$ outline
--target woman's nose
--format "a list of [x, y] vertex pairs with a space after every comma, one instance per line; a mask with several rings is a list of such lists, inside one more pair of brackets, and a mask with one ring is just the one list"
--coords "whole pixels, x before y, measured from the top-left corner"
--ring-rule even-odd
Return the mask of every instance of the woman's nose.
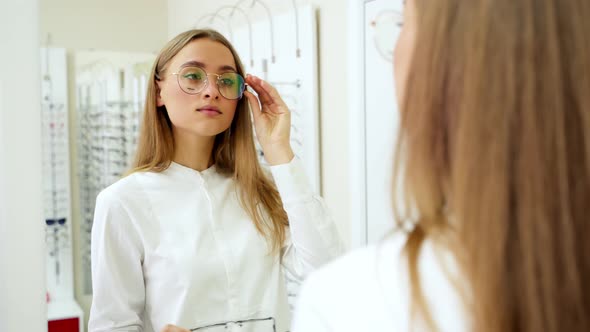
[[203, 92], [204, 96], [207, 98], [219, 99], [220, 94], [218, 89], [217, 82], [217, 78], [213, 76], [213, 77], [208, 75], [207, 77], [208, 83], [205, 88]]

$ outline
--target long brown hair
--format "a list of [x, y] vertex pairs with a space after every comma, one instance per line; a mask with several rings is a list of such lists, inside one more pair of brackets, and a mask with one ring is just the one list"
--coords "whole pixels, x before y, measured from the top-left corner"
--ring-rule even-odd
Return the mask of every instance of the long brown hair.
[[420, 285], [418, 260], [424, 239], [432, 239], [436, 247], [449, 249], [456, 258], [466, 290], [461, 290], [475, 332], [536, 331], [590, 331], [590, 219], [587, 207], [590, 203], [590, 3], [586, 0], [416, 0], [417, 32], [411, 67], [401, 112], [402, 122], [396, 162], [405, 193], [417, 213], [406, 246], [414, 307], [431, 329], [435, 326]]
[[[234, 117], [229, 128], [216, 136], [212, 156], [217, 171], [232, 177], [236, 180], [241, 204], [250, 216], [260, 234], [266, 237], [274, 253], [282, 247], [285, 240], [288, 221], [277, 189], [263, 171], [258, 161], [254, 141], [252, 124], [246, 97], [238, 102]], [[165, 106], [157, 107], [156, 100], [158, 89], [156, 81], [165, 70], [166, 66], [177, 53], [193, 40], [204, 38], [221, 43], [230, 50], [236, 63], [238, 74], [245, 76], [243, 65], [236, 51], [227, 39], [215, 30], [191, 30], [181, 33], [166, 44], [160, 52], [153, 65], [147, 91], [144, 113], [139, 138], [137, 151], [132, 172], [145, 171], [161, 172], [169, 167], [173, 158], [174, 142], [171, 123]]]

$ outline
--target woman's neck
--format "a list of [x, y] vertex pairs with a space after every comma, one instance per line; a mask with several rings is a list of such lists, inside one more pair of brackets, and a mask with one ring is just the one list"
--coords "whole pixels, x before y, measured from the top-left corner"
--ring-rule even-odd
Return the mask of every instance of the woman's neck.
[[194, 169], [198, 171], [202, 171], [210, 167], [213, 163], [212, 152], [215, 140], [215, 137], [206, 137], [189, 134], [174, 132], [174, 143], [175, 147], [174, 150], [173, 161], [181, 165]]

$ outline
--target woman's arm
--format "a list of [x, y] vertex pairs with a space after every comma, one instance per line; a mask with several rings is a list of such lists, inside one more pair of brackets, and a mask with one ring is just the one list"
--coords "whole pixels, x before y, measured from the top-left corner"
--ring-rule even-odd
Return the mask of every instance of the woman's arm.
[[291, 240], [292, 244], [285, 249], [283, 256], [283, 264], [294, 278], [300, 281], [311, 271], [341, 254], [344, 247], [336, 226], [321, 197], [313, 193], [301, 162], [294, 157], [290, 144], [291, 113], [275, 88], [265, 81], [249, 74], [246, 80], [249, 86], [256, 91], [258, 97], [248, 91], [243, 92], [250, 104], [257, 136], [267, 160], [271, 166], [271, 170], [289, 220]]
[[291, 243], [284, 249], [282, 263], [291, 275], [301, 281], [312, 271], [342, 254], [344, 250], [344, 246], [336, 225], [332, 219], [331, 214], [320, 196], [314, 193], [307, 179], [303, 165], [299, 159], [295, 158], [291, 162], [282, 165], [272, 166], [271, 171], [279, 192], [289, 219]]
[[91, 253], [93, 297], [89, 320], [88, 332], [119, 331], [143, 331], [143, 323], [142, 319], [145, 305], [145, 287], [142, 266], [143, 258], [143, 247], [137, 231], [131, 222], [128, 212], [118, 199], [108, 189], [98, 194], [92, 231]]

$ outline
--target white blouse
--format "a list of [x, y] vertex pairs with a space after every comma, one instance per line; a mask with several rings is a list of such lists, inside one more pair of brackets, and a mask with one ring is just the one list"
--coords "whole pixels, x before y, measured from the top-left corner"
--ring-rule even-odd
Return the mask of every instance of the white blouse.
[[[295, 309], [292, 332], [331, 332], [386, 331], [392, 332], [421, 331], [428, 331], [423, 321], [417, 320], [411, 323], [410, 285], [406, 257], [403, 253], [406, 235], [398, 233], [378, 244], [356, 250], [312, 273], [303, 285]], [[469, 322], [466, 317], [462, 300], [451, 282], [451, 278], [457, 278], [456, 266], [450, 252], [437, 251], [427, 239], [422, 248], [418, 264], [422, 289], [431, 314], [440, 332], [460, 332], [469, 330]]]
[[[234, 180], [217, 172], [214, 166], [202, 172], [174, 163], [164, 172], [139, 172], [131, 174], [105, 189], [97, 197], [91, 244], [93, 299], [89, 320], [89, 331], [159, 331], [168, 323], [190, 329], [223, 322], [272, 317], [276, 320], [276, 331], [283, 332], [289, 330], [290, 314], [285, 277], [301, 282], [308, 273], [342, 253], [343, 245], [335, 225], [321, 198], [313, 193], [300, 162], [296, 157], [291, 163], [270, 167], [290, 222], [290, 239], [279, 256], [271, 254], [267, 241], [258, 233], [251, 219], [240, 204]], [[229, 325], [234, 331], [273, 331], [269, 320], [261, 322]], [[205, 328], [205, 332], [217, 330]]]

